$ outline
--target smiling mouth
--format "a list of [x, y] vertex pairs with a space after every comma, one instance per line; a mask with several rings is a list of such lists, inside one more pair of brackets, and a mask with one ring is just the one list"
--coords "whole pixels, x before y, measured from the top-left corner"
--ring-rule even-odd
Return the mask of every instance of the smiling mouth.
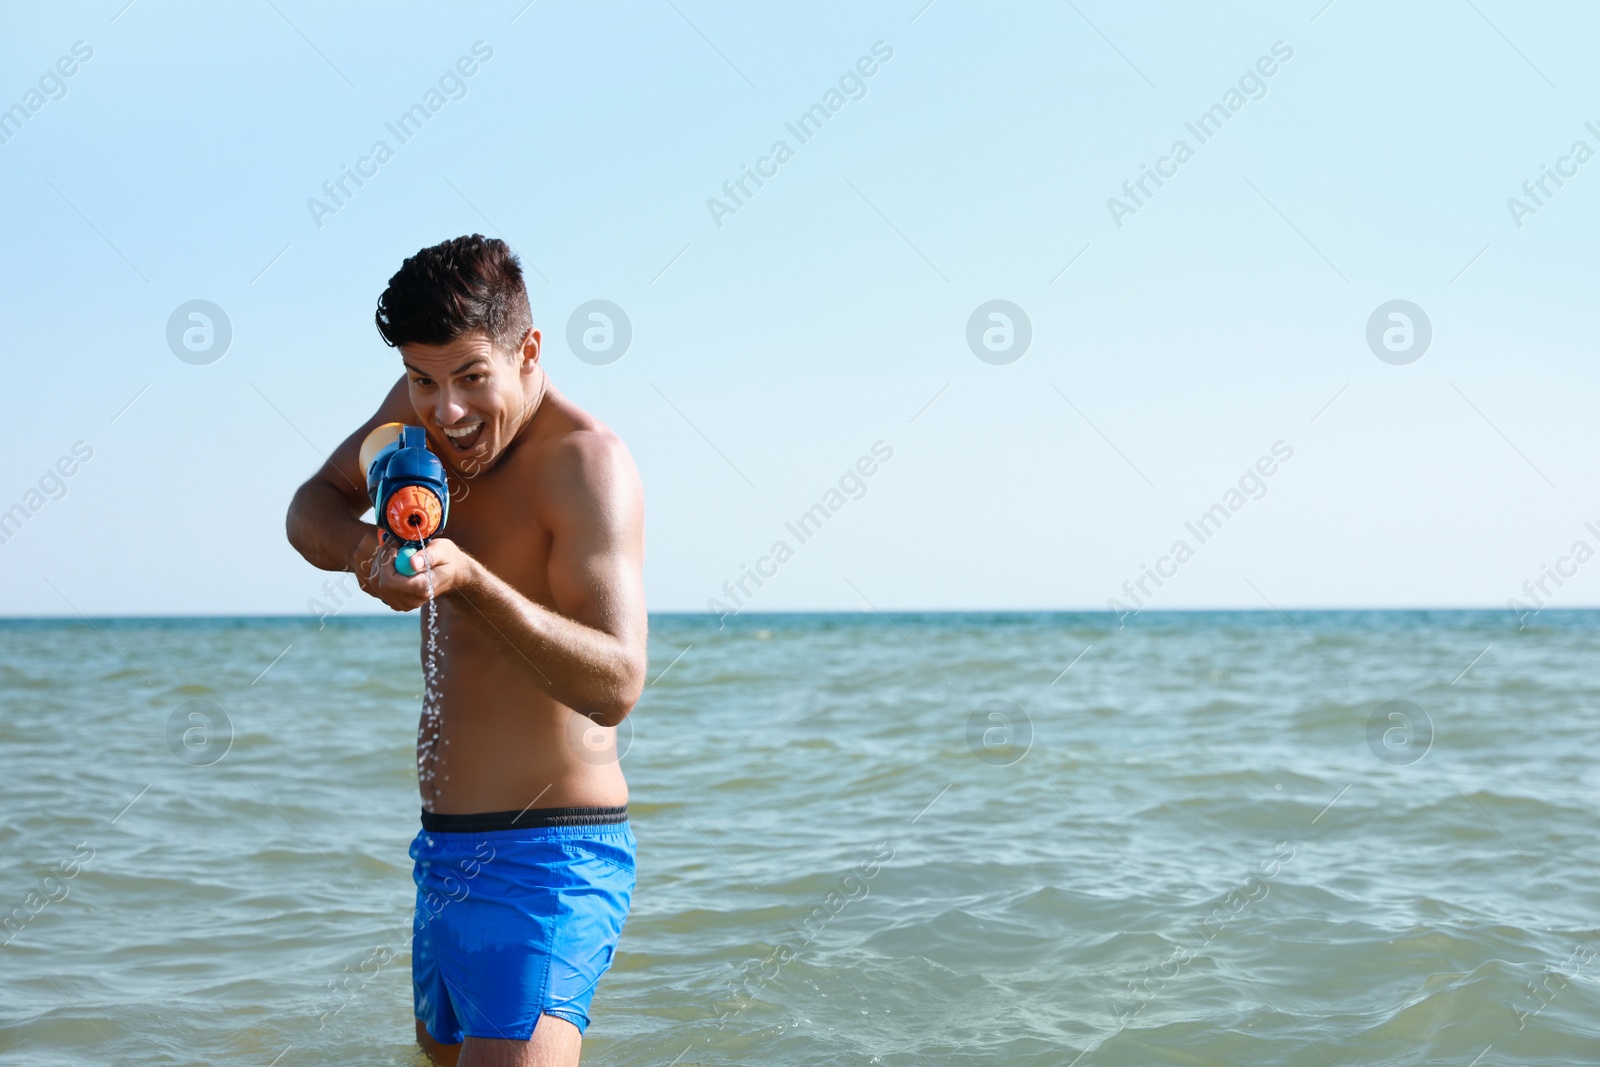
[[484, 421], [480, 420], [465, 426], [453, 428], [443, 426], [442, 431], [455, 451], [464, 453], [472, 451], [479, 443], [483, 436]]

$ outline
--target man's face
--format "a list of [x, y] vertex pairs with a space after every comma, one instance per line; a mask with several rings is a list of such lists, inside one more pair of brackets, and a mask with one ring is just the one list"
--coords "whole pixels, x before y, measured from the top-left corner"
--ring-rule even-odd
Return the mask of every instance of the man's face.
[[471, 477], [489, 468], [501, 456], [524, 421], [526, 401], [525, 385], [537, 369], [539, 333], [531, 330], [525, 350], [513, 361], [493, 347], [489, 335], [475, 331], [442, 345], [408, 344], [400, 347], [408, 376], [409, 395], [418, 418], [439, 445], [442, 462], [458, 472]]

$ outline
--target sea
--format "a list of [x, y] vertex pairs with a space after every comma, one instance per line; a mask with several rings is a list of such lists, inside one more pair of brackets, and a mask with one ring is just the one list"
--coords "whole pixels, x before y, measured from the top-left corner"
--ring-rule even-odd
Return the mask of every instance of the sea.
[[[1600, 1063], [1600, 612], [1502, 611], [1077, 612], [652, 615], [649, 684], [619, 733], [639, 861], [634, 906], [584, 1040], [585, 1064], [1103, 1067], [1162, 1065], [1592, 1065]], [[417, 1064], [409, 970], [414, 887], [407, 847], [419, 824], [414, 742], [422, 696], [418, 615], [383, 617], [10, 620], [0, 623], [0, 1063], [159, 1065]]]

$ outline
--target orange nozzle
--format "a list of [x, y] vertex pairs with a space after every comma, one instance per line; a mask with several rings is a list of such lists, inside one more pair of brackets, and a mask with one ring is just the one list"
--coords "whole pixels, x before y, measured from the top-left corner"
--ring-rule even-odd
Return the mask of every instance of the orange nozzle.
[[442, 518], [441, 502], [433, 492], [419, 485], [401, 487], [391, 495], [386, 505], [385, 516], [390, 530], [406, 540], [421, 541], [431, 537], [439, 528]]

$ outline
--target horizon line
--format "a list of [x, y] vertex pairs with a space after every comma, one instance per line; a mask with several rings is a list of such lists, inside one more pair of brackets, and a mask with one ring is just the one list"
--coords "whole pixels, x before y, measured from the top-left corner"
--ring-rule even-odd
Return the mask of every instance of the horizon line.
[[[772, 617], [908, 615], [1120, 615], [1114, 610], [1100, 608], [901, 608], [885, 610], [861, 608], [810, 609], [779, 609], [723, 615], [706, 609], [647, 611], [648, 617], [707, 617], [727, 620]], [[408, 612], [354, 612], [319, 618], [315, 613], [220, 613], [106, 614], [0, 615], [0, 624], [19, 622], [86, 622], [213, 620], [304, 621], [322, 623], [357, 620], [408, 619], [418, 614], [419, 609]], [[1440, 606], [1389, 606], [1350, 607], [1301, 606], [1280, 608], [1208, 607], [1174, 607], [1144, 610], [1127, 616], [1211, 614], [1264, 615], [1313, 612], [1326, 614], [1452, 612], [1456, 613], [1515, 612], [1504, 605]], [[1534, 615], [1546, 613], [1600, 611], [1600, 604], [1551, 606], [1528, 613]]]

